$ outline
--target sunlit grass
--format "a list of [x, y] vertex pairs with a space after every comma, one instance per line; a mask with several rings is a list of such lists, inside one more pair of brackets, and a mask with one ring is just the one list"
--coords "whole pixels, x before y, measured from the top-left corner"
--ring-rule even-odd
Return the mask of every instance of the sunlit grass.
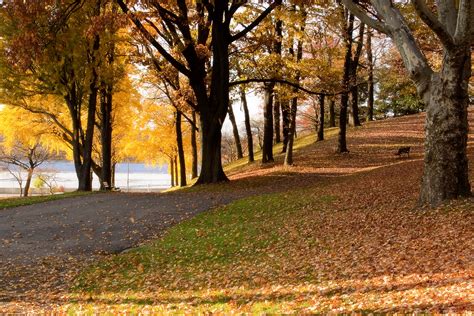
[[[313, 132], [312, 134], [302, 136], [296, 138], [293, 147], [295, 152], [301, 149], [314, 144], [316, 141], [316, 136]], [[242, 158], [234, 161], [224, 166], [224, 172], [236, 173], [242, 168], [249, 165], [248, 158], [247, 156]], [[285, 153], [282, 153], [283, 145], [282, 143], [278, 143], [273, 146], [273, 152], [275, 158], [280, 158], [284, 157]], [[337, 136], [338, 132], [338, 127], [332, 128], [325, 128], [325, 138], [331, 138]], [[258, 149], [254, 154], [255, 163], [259, 163], [262, 158], [262, 151]]]

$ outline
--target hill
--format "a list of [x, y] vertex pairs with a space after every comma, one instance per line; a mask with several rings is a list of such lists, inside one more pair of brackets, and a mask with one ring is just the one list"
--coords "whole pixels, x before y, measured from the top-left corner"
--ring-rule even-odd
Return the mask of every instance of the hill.
[[[439, 312], [460, 312], [474, 309], [472, 254], [474, 250], [474, 217], [472, 200], [458, 200], [434, 210], [416, 208], [423, 163], [423, 126], [424, 114], [368, 123], [348, 133], [349, 154], [334, 155], [336, 140], [334, 136], [323, 142], [314, 143], [311, 136], [299, 139], [295, 156], [295, 167], [287, 168], [281, 166], [282, 155], [277, 155], [275, 163], [270, 165], [235, 163], [226, 169], [233, 181], [225, 184], [195, 187], [186, 190], [193, 192], [231, 192], [240, 196], [238, 200], [199, 215], [170, 228], [162, 238], [116, 256], [110, 256], [82, 271], [68, 291], [54, 296], [55, 309], [59, 311], [96, 313], [100, 312], [217, 313], [226, 314], [232, 312], [260, 313]], [[400, 158], [394, 155], [399, 146], [412, 146], [410, 158]], [[474, 159], [473, 142], [474, 136], [471, 132], [469, 143], [469, 158]], [[472, 125], [474, 113], [471, 109], [470, 116]]]

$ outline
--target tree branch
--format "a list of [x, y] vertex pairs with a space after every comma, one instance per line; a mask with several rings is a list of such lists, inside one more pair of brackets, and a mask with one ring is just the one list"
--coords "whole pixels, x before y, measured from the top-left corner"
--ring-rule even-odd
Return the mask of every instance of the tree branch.
[[[229, 87], [232, 87], [238, 85], [250, 83], [278, 83], [288, 85], [311, 95], [315, 95], [334, 96], [349, 92], [349, 90], [344, 90], [332, 93], [323, 91], [313, 91], [306, 88], [296, 83], [283, 79], [272, 78], [270, 79], [263, 79], [253, 78], [251, 79], [247, 79], [234, 81], [229, 83]], [[352, 86], [352, 87], [361, 85], [367, 82], [360, 82]]]
[[437, 18], [429, 9], [426, 5], [425, 0], [411, 0], [412, 3], [418, 15], [423, 21], [437, 36], [446, 48], [451, 49], [454, 45], [454, 41], [452, 37], [447, 30], [441, 23]]
[[129, 15], [129, 17], [138, 29], [142, 34], [158, 51], [165, 59], [169, 62], [180, 72], [187, 77], [191, 77], [191, 71], [187, 67], [177, 60], [170, 54], [166, 50], [148, 31], [143, 25], [136, 15], [130, 11], [128, 7], [123, 0], [117, 0], [117, 2], [121, 8], [124, 13]]
[[358, 18], [365, 24], [370, 26], [371, 28], [375, 29], [381, 33], [388, 34], [389, 34], [389, 29], [379, 21], [373, 18], [372, 18], [363, 10], [356, 4], [351, 0], [342, 0], [342, 3]]
[[278, 6], [282, 4], [282, 0], [274, 0], [274, 2], [265, 10], [250, 24], [241, 31], [235, 35], [231, 36], [229, 44], [243, 37], [248, 33], [251, 31], [264, 19]]
[[474, 7], [471, 0], [461, 0], [459, 5], [457, 21], [456, 29], [454, 37], [455, 42], [458, 43], [474, 42]]

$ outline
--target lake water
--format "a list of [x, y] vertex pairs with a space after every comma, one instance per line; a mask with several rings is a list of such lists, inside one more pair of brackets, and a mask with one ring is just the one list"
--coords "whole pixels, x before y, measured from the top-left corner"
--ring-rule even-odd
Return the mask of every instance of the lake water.
[[[121, 163], [116, 166], [115, 181], [115, 186], [121, 188], [122, 191], [140, 191], [144, 192], [159, 191], [170, 187], [171, 183], [170, 175], [167, 172], [167, 166], [150, 166], [138, 163]], [[67, 191], [77, 189], [78, 183], [73, 163], [68, 161], [48, 161], [36, 169], [35, 174], [43, 173], [53, 177], [58, 187], [62, 185]], [[13, 176], [7, 171], [0, 171], [0, 189], [17, 189], [19, 186]], [[97, 190], [100, 186], [98, 178], [94, 175], [93, 188]], [[26, 179], [26, 173], [22, 177]]]

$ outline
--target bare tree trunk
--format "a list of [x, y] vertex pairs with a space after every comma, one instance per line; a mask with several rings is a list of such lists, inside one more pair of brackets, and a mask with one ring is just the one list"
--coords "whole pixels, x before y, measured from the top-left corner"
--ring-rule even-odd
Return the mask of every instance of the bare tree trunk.
[[319, 116], [319, 121], [317, 137], [317, 141], [321, 141], [324, 140], [324, 126], [325, 106], [325, 95], [320, 95], [319, 98], [320, 103], [319, 107], [320, 111]]
[[239, 134], [238, 128], [233, 110], [232, 104], [230, 101], [228, 111], [229, 117], [229, 121], [230, 119], [233, 128], [233, 132], [234, 140], [236, 148], [237, 155], [237, 159], [239, 159], [243, 158], [243, 154], [242, 147]]
[[113, 187], [112, 182], [112, 102], [113, 98], [112, 87], [110, 84], [106, 84], [106, 86], [101, 91], [100, 113], [101, 115], [101, 140], [102, 154], [101, 152], [102, 164], [100, 177], [101, 187], [105, 181], [108, 185], [108, 191]]
[[282, 153], [285, 153], [287, 148], [289, 136], [290, 128], [290, 106], [289, 102], [286, 100], [283, 102], [281, 102], [282, 118], [282, 124], [283, 144]]
[[174, 169], [175, 171], [174, 164], [174, 159], [172, 158], [170, 158], [170, 163], [169, 167], [171, 180], [171, 187], [174, 187], [175, 185], [175, 176]]
[[361, 126], [361, 123], [359, 118], [358, 95], [358, 87], [355, 85], [351, 87], [350, 96], [350, 105], [351, 103], [349, 114], [349, 125], [354, 126]]
[[354, 56], [350, 63], [350, 84], [351, 98], [350, 117], [349, 122], [351, 126], [361, 126], [359, 115], [358, 100], [357, 72], [359, 67], [359, 62], [363, 47], [363, 40], [364, 36], [365, 24], [360, 22], [359, 30], [359, 34], [357, 42], [356, 49]]
[[293, 164], [293, 146], [295, 137], [296, 127], [296, 121], [297, 107], [298, 99], [299, 98], [295, 97], [292, 99], [290, 113], [291, 113], [290, 124], [288, 143], [285, 155], [284, 164], [284, 165], [289, 166]]
[[335, 108], [335, 101], [333, 96], [330, 100], [329, 105], [329, 127], [335, 127], [336, 125]]
[[244, 112], [245, 120], [245, 125], [247, 137], [248, 153], [248, 159], [249, 163], [253, 162], [254, 160], [253, 138], [250, 121], [250, 117], [248, 107], [245, 88], [241, 86], [240, 91], [240, 96]]
[[27, 171], [27, 178], [25, 184], [25, 186], [23, 192], [23, 196], [25, 197], [29, 196], [29, 192], [31, 184], [31, 182], [34, 170], [33, 168], [29, 168]]
[[274, 106], [274, 123], [275, 143], [280, 143], [281, 141], [280, 119], [280, 112], [281, 106], [280, 99], [279, 95], [275, 95]]
[[116, 164], [117, 163], [113, 162], [112, 165], [111, 183], [112, 187], [116, 187], [115, 182], [116, 184], [115, 180]]
[[[294, 97], [291, 102], [290, 119], [290, 128], [287, 147], [284, 161], [284, 165], [288, 166], [293, 164], [293, 144], [296, 137], [296, 118], [298, 102], [298, 97]], [[303, 55], [303, 42], [301, 38], [297, 40], [297, 46], [295, 60], [298, 64], [301, 60]], [[301, 23], [300, 29], [303, 33], [305, 27], [306, 13], [303, 6], [301, 4], [300, 9], [304, 17], [303, 21]], [[295, 82], [299, 83], [300, 79], [300, 74], [298, 71], [295, 78]], [[293, 47], [290, 48], [290, 54], [294, 55]], [[293, 93], [297, 93], [297, 89], [294, 89]]]
[[186, 167], [184, 151], [182, 135], [181, 123], [182, 117], [181, 119], [182, 114], [178, 109], [176, 112], [176, 140], [178, 152], [179, 166], [179, 170], [180, 174], [179, 175], [180, 179], [179, 184], [182, 187], [187, 185], [186, 176]]
[[197, 143], [197, 137], [196, 128], [197, 124], [196, 113], [193, 109], [192, 114], [192, 121], [193, 123], [191, 127], [191, 138], [192, 158], [192, 177], [193, 179], [197, 177], [198, 175], [198, 164]]
[[178, 158], [176, 154], [173, 159], [174, 159], [174, 163], [173, 161], [174, 167], [174, 174], [175, 178], [174, 181], [176, 186], [180, 185], [179, 184], [179, 179], [178, 166], [179, 168], [178, 163]]
[[264, 133], [263, 138], [262, 159], [262, 163], [274, 162], [273, 153], [273, 93], [274, 83], [266, 83], [264, 90]]
[[373, 121], [374, 103], [374, 65], [371, 40], [372, 36], [372, 31], [370, 28], [367, 33], [367, 44], [366, 48], [367, 52], [368, 74], [368, 99], [367, 104], [368, 108], [367, 113], [367, 121]]
[[342, 87], [344, 91], [341, 95], [340, 105], [339, 126], [338, 143], [337, 152], [340, 153], [348, 152], [349, 151], [347, 147], [346, 138], [347, 112], [349, 95], [348, 94], [349, 89], [350, 85], [350, 77], [352, 54], [352, 37], [354, 20], [354, 16], [350, 13], [345, 31], [345, 42], [346, 40], [345, 49], [346, 49], [344, 65], [344, 72], [343, 76]]

